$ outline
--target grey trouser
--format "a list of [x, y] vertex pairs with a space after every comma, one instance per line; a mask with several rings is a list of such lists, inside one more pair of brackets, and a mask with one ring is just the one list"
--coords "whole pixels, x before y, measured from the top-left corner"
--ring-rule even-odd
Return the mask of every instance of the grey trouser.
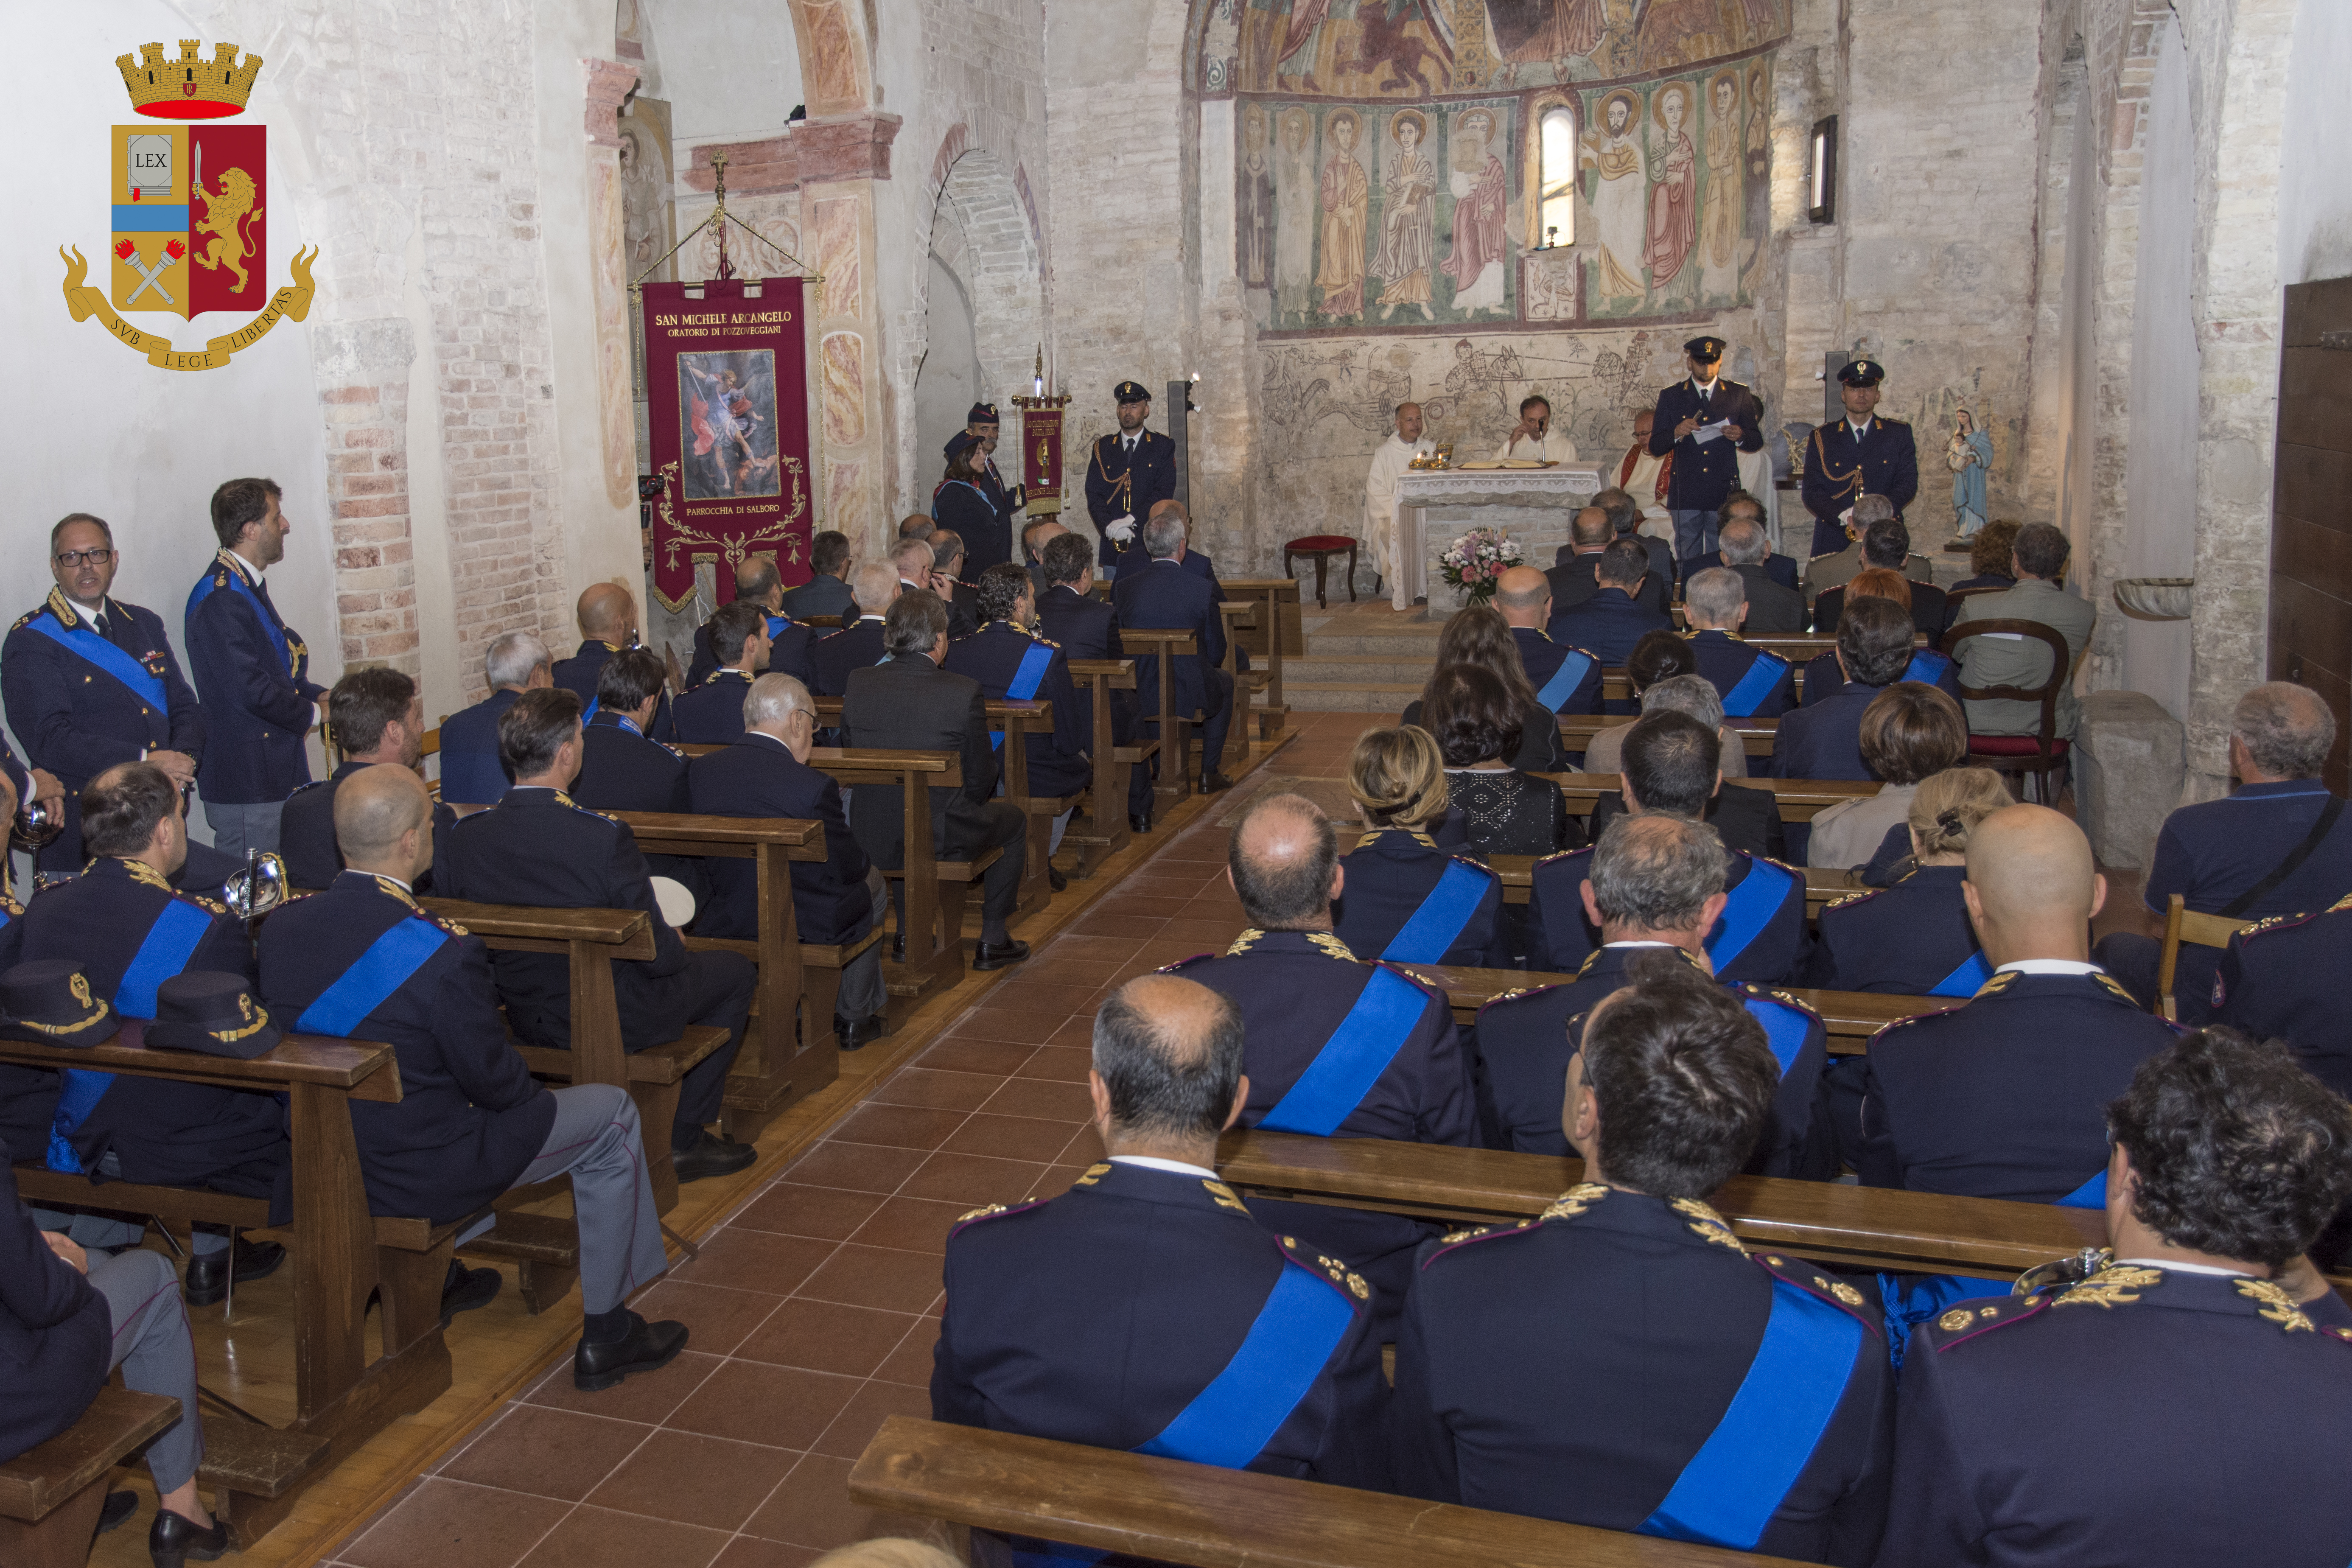
[[667, 1262], [646, 1164], [637, 1108], [627, 1092], [615, 1085], [584, 1084], [556, 1089], [557, 1114], [539, 1155], [520, 1173], [515, 1185], [524, 1186], [571, 1174], [579, 1247], [579, 1266], [583, 1310], [593, 1314], [610, 1310], [666, 1270]]
[[1675, 534], [1675, 547], [1678, 560], [1688, 560], [1718, 548], [1718, 513], [1716, 509], [1703, 510], [1675, 510], [1670, 512]]
[[[835, 1012], [838, 1016], [858, 1023], [886, 1009], [887, 994], [880, 964], [886, 943], [877, 942], [851, 961], [842, 972]], [[887, 881], [879, 870], [869, 867], [866, 883], [873, 902], [872, 927], [881, 927], [887, 920], [891, 901]], [[824, 1027], [827, 1021], [817, 1020], [814, 1026]]]
[[213, 832], [213, 847], [241, 861], [249, 848], [273, 852], [279, 848], [280, 823], [283, 802], [229, 805], [206, 800], [204, 804], [205, 816]]
[[152, 1441], [145, 1455], [158, 1493], [169, 1493], [193, 1479], [203, 1455], [196, 1371], [191, 1337], [174, 1270], [169, 1259], [155, 1251], [136, 1250], [111, 1257], [93, 1253], [89, 1258], [89, 1283], [106, 1299], [112, 1326], [110, 1368], [120, 1365], [130, 1389], [179, 1398], [182, 1418]]

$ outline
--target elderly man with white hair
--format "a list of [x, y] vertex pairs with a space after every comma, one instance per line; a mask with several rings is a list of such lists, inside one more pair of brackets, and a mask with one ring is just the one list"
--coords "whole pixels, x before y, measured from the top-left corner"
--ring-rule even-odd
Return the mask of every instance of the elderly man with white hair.
[[[793, 909], [801, 942], [824, 945], [855, 943], [881, 923], [887, 907], [887, 885], [851, 832], [840, 790], [828, 775], [806, 765], [817, 728], [814, 700], [804, 684], [790, 675], [771, 672], [753, 680], [743, 700], [744, 733], [727, 748], [695, 759], [688, 772], [693, 812], [702, 815], [792, 818], [823, 823], [827, 857], [821, 862], [794, 862], [792, 868]], [[841, 1049], [852, 1051], [884, 1032], [886, 1003], [879, 942], [868, 945], [842, 968], [833, 1022]], [[698, 935], [748, 940], [758, 937], [756, 867], [748, 858], [710, 861], [711, 896], [697, 927]]]
[[443, 720], [440, 725], [440, 778], [443, 799], [461, 813], [496, 804], [509, 784], [499, 760], [498, 721], [524, 690], [552, 686], [551, 654], [540, 637], [527, 631], [511, 631], [493, 638], [487, 648], [485, 674], [490, 691], [486, 700]]
[[1791, 665], [1784, 657], [1746, 644], [1737, 635], [1748, 614], [1747, 584], [1740, 574], [1727, 567], [1714, 567], [1696, 573], [1687, 584], [1685, 608], [1690, 642], [1699, 670], [1721, 694], [1725, 714], [1734, 718], [1777, 718], [1795, 705]]

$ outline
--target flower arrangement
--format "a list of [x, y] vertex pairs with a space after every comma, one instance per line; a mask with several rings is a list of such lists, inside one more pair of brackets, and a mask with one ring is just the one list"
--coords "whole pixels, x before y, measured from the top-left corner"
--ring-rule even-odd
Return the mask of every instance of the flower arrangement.
[[1494, 595], [1497, 579], [1507, 570], [1521, 563], [1524, 555], [1520, 544], [1505, 531], [1495, 528], [1475, 528], [1454, 540], [1440, 556], [1441, 570], [1446, 583], [1463, 594], [1465, 605], [1483, 605]]

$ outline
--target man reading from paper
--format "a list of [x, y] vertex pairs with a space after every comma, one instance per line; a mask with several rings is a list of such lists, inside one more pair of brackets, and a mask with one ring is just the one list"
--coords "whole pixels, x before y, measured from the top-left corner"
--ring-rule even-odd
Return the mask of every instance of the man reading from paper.
[[1519, 407], [1520, 420], [1494, 455], [1496, 460], [1570, 463], [1577, 461], [1578, 452], [1572, 440], [1563, 432], [1550, 429], [1551, 407], [1544, 397], [1532, 395], [1523, 399]]
[[1403, 572], [1395, 492], [1398, 479], [1415, 458], [1429, 455], [1433, 445], [1423, 437], [1424, 420], [1420, 405], [1407, 401], [1396, 405], [1394, 433], [1377, 448], [1370, 461], [1365, 489], [1365, 531], [1376, 572], [1388, 583], [1396, 609], [1409, 608]]

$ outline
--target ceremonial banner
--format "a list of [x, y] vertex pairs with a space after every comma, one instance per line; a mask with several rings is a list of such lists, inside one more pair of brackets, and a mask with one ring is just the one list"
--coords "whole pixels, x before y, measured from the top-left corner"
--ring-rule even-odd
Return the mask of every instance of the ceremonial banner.
[[1016, 397], [1013, 400], [1022, 412], [1023, 482], [1027, 499], [1027, 512], [1033, 520], [1063, 510], [1063, 440], [1066, 395], [1040, 397]]
[[653, 474], [658, 483], [653, 529], [654, 592], [672, 612], [681, 610], [695, 593], [698, 563], [714, 563], [719, 602], [732, 599], [734, 572], [751, 554], [771, 556], [789, 586], [805, 581], [813, 519], [807, 479], [810, 456], [803, 279], [643, 284], [644, 348]]

